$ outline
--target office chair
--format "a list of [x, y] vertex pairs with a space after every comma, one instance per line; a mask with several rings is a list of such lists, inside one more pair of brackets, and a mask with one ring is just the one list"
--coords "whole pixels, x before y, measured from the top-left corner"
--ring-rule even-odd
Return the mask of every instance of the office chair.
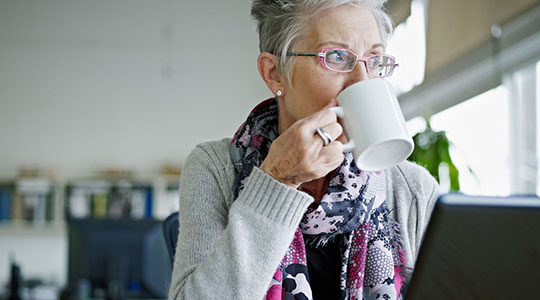
[[174, 257], [176, 249], [179, 231], [179, 225], [178, 216], [179, 216], [178, 212], [174, 212], [169, 216], [162, 222], [162, 227], [165, 240], [169, 254], [171, 265], [172, 266], [174, 262]]

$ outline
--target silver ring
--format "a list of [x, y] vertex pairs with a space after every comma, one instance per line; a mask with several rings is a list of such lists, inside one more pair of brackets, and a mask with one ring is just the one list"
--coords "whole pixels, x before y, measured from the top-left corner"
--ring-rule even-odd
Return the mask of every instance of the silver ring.
[[317, 131], [318, 135], [322, 138], [324, 145], [325, 146], [332, 142], [332, 139], [328, 133], [323, 130], [323, 129], [319, 127], [316, 131]]

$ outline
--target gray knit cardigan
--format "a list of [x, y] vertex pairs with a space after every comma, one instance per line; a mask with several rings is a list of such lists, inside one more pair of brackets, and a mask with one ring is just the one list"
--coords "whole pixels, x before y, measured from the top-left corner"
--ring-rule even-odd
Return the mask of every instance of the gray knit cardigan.
[[[179, 235], [168, 299], [203, 300], [217, 299], [252, 300], [262, 300], [269, 286], [272, 277], [288, 248], [303, 215], [313, 199], [310, 195], [282, 184], [258, 168], [254, 168], [238, 198], [233, 202], [233, 191], [234, 169], [229, 152], [231, 139], [199, 144], [190, 154], [185, 164], [180, 185]], [[386, 171], [388, 187], [387, 205], [391, 211], [391, 216], [400, 224], [408, 265], [412, 270], [429, 217], [438, 194], [437, 182], [424, 168], [409, 162], [404, 162]], [[409, 281], [411, 272], [404, 277]]]

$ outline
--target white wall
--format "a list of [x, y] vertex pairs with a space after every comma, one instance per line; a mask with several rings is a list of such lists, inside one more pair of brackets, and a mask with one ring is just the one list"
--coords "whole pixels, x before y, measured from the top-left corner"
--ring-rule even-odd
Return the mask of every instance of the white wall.
[[[141, 172], [154, 172], [166, 163], [182, 164], [191, 149], [199, 142], [232, 135], [254, 105], [271, 95], [259, 76], [256, 67], [258, 44], [255, 26], [249, 15], [250, 0], [211, 1], [99, 0], [86, 1], [58, 0], [0, 1], [0, 178], [13, 177], [21, 166], [55, 168], [61, 177], [79, 176], [108, 167], [124, 168]], [[38, 232], [22, 236], [8, 231], [0, 231], [0, 285], [5, 282], [9, 270], [7, 252], [15, 250], [26, 276], [48, 274], [63, 282], [65, 278], [66, 235], [56, 233], [44, 237]], [[48, 257], [45, 264], [39, 264], [43, 257]]]
[[270, 94], [258, 74], [256, 67], [258, 44], [255, 26], [249, 15], [250, 1], [197, 1], [103, 0], [83, 1], [61, 0], [8, 1], [0, 0], [0, 144], [0, 175], [13, 175], [20, 166], [34, 166], [57, 169], [60, 175], [81, 174], [111, 166], [146, 172], [158, 170], [165, 162], [181, 163], [197, 142], [232, 135], [252, 107]]
[[17, 230], [3, 231], [0, 234], [1, 239], [0, 248], [0, 297], [4, 289], [4, 284], [9, 282], [10, 260], [13, 259], [21, 268], [21, 272], [24, 279], [37, 278], [44, 280], [46, 284], [63, 286], [66, 282], [68, 257], [67, 246], [67, 235], [65, 230], [41, 230], [34, 232], [18, 229]]

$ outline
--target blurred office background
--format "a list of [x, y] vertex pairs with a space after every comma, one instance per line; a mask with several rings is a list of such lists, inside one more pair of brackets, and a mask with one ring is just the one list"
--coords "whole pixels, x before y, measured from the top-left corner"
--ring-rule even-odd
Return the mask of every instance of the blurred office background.
[[[21, 265], [22, 277], [46, 288], [25, 291], [25, 298], [54, 299], [68, 283], [69, 225], [82, 220], [162, 220], [177, 208], [178, 182], [184, 160], [197, 143], [232, 135], [254, 105], [272, 96], [260, 78], [256, 66], [258, 43], [255, 25], [249, 15], [251, 1], [115, 0], [84, 1], [80, 0], [16, 1], [0, 0], [0, 298], [6, 295], [11, 261]], [[435, 131], [444, 131], [451, 142], [450, 153], [459, 172], [460, 190], [465, 193], [492, 195], [538, 194], [538, 108], [540, 81], [540, 0], [390, 0], [388, 8], [397, 26], [387, 52], [396, 56], [400, 66], [391, 79], [412, 133], [424, 132], [427, 118]], [[450, 190], [449, 180], [441, 176], [441, 190]]]

